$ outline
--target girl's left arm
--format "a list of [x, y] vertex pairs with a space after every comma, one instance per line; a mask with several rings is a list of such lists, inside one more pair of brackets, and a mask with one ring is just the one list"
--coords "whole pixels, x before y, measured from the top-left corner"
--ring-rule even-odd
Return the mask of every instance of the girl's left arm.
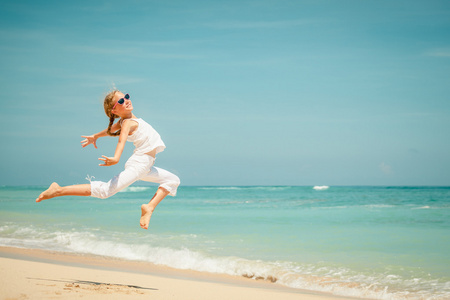
[[111, 166], [117, 164], [120, 160], [120, 158], [123, 152], [131, 126], [131, 120], [124, 120], [122, 125], [121, 128], [121, 132], [119, 136], [119, 140], [115, 151], [114, 157], [109, 157], [102, 155], [102, 158], [99, 158], [99, 160], [103, 161], [103, 164], [99, 164], [99, 166]]

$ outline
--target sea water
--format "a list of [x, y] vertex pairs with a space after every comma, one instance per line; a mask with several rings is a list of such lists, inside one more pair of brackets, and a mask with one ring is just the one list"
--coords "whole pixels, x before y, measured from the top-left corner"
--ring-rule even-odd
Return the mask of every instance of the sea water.
[[450, 299], [450, 187], [316, 187], [308, 186], [194, 187], [180, 187], [177, 197], [167, 197], [157, 208], [152, 217], [149, 229], [144, 230], [139, 227], [140, 205], [147, 202], [156, 190], [156, 186], [132, 186], [108, 199], [102, 200], [89, 197], [65, 197], [34, 203], [35, 198], [47, 187], [0, 187], [0, 246], [6, 246], [68, 252], [84, 255], [95, 255], [148, 262], [180, 269], [190, 269], [206, 272], [227, 274], [265, 280], [294, 288], [328, 292], [338, 295], [377, 299]]

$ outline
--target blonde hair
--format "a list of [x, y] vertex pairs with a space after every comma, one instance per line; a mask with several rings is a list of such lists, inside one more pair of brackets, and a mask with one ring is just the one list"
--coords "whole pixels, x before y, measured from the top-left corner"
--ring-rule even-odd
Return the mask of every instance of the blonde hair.
[[113, 90], [105, 96], [104, 103], [104, 107], [105, 113], [110, 120], [107, 130], [107, 134], [111, 136], [116, 136], [120, 135], [121, 130], [119, 128], [119, 130], [115, 132], [111, 132], [111, 128], [114, 123], [115, 118], [120, 118], [119, 116], [114, 114], [111, 112], [113, 108], [115, 95], [118, 91], [119, 90]]

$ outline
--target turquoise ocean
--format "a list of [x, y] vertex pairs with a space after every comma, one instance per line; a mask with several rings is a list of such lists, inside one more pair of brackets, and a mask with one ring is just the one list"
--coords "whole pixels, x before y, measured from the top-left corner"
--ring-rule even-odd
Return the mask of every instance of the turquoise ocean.
[[97, 255], [136, 261], [144, 261], [176, 268], [262, 279], [293, 288], [329, 292], [338, 295], [374, 299], [450, 299], [450, 187], [348, 187], [278, 186], [180, 187], [177, 197], [168, 197], [157, 207], [147, 231], [139, 227], [140, 205], [148, 201], [156, 190], [156, 186], [132, 186], [106, 200], [78, 197], [66, 197], [35, 203], [35, 199], [46, 187], [0, 187], [0, 246], [50, 250], [87, 255]]

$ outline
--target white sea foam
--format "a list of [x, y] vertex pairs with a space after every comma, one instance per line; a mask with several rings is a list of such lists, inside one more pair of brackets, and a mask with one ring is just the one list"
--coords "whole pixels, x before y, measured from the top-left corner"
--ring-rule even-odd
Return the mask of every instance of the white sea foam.
[[229, 186], [231, 187], [204, 187], [198, 188], [201, 190], [240, 190], [244, 188], [240, 187], [235, 187]]
[[432, 207], [428, 206], [423, 206], [421, 207], [415, 207], [411, 209], [429, 209]]
[[131, 187], [128, 187], [120, 191], [121, 192], [141, 192], [146, 191], [152, 189], [152, 187], [142, 187], [136, 186], [138, 187], [129, 186]]
[[314, 186], [313, 189], [316, 190], [324, 190], [329, 189], [329, 186]]
[[377, 208], [391, 208], [395, 207], [395, 205], [383, 204], [369, 204], [361, 206], [363, 207], [370, 208], [370, 209]]
[[199, 187], [200, 190], [262, 190], [273, 191], [286, 190], [291, 188], [291, 186], [219, 186], [215, 187]]

